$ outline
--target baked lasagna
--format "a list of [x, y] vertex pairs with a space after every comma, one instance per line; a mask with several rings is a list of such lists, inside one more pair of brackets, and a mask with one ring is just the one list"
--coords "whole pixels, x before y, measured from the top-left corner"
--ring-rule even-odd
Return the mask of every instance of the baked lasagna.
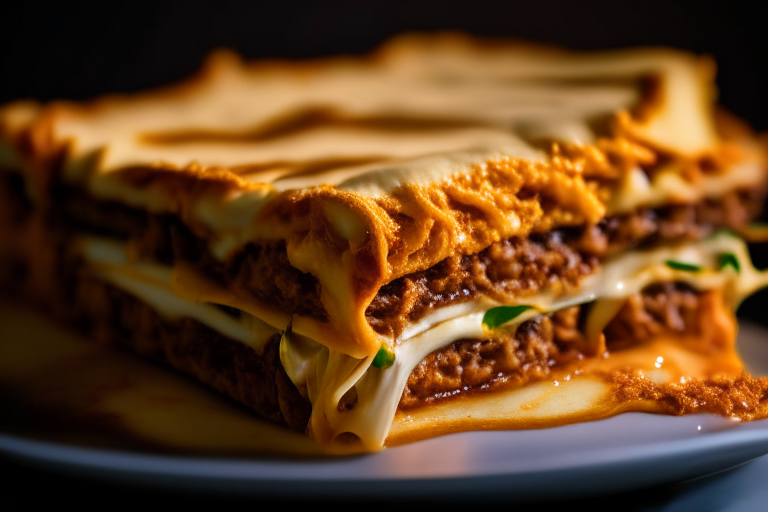
[[232, 397], [265, 418], [307, 432], [324, 446], [369, 451], [414, 439], [468, 429], [531, 428], [604, 417], [627, 410], [669, 413], [714, 413], [745, 420], [767, 416], [768, 380], [747, 375], [735, 349], [735, 306], [768, 280], [753, 267], [743, 239], [762, 235], [751, 222], [760, 214], [766, 191], [766, 152], [749, 127], [715, 108], [712, 61], [668, 48], [581, 53], [521, 43], [480, 41], [457, 35], [401, 36], [367, 57], [295, 62], [245, 63], [226, 51], [212, 55], [198, 76], [178, 85], [135, 95], [110, 96], [85, 103], [14, 102], [0, 109], [0, 155], [3, 291], [33, 303], [92, 339], [161, 360]]

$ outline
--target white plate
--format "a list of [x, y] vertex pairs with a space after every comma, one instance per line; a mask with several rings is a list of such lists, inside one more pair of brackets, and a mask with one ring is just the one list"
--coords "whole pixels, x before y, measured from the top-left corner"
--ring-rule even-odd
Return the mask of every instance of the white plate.
[[[481, 494], [486, 497], [559, 498], [622, 491], [694, 478], [731, 468], [768, 453], [768, 420], [744, 423], [707, 415], [677, 417], [632, 413], [600, 421], [541, 430], [461, 433], [397, 447], [369, 455], [324, 459], [266, 459], [254, 460], [156, 455], [75, 447], [0, 435], [0, 451], [26, 462], [114, 481], [128, 481], [167, 488], [191, 488], [260, 495], [289, 495], [293, 497], [426, 497], [438, 495], [444, 498]], [[754, 373], [768, 374], [768, 330], [743, 324], [739, 339], [742, 355]]]

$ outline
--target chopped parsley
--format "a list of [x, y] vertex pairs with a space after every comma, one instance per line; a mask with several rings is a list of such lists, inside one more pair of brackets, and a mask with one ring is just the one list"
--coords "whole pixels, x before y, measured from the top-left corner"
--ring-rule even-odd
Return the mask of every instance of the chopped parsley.
[[738, 273], [740, 272], [740, 264], [738, 259], [734, 253], [721, 253], [720, 256], [720, 270], [724, 270], [726, 268], [730, 266]]
[[702, 267], [698, 265], [682, 262], [674, 260], [666, 260], [665, 263], [667, 266], [675, 270], [687, 271], [694, 272], [702, 271]]
[[377, 353], [374, 358], [371, 364], [375, 367], [381, 369], [385, 369], [391, 367], [394, 363], [395, 359], [395, 355], [386, 345], [382, 345]]
[[496, 328], [514, 319], [524, 312], [533, 308], [533, 306], [527, 305], [519, 305], [515, 306], [501, 306], [492, 308], [487, 311], [483, 317], [482, 323], [489, 328], [492, 329]]

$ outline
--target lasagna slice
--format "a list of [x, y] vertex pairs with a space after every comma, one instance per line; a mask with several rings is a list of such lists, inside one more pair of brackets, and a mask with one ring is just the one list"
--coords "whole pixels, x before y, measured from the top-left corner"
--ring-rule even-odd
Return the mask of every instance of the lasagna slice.
[[662, 48], [584, 54], [515, 43], [479, 41], [454, 35], [399, 37], [368, 57], [285, 63], [244, 63], [230, 53], [214, 54], [197, 77], [175, 86], [141, 94], [105, 97], [85, 104], [17, 102], [0, 109], [0, 172], [4, 207], [0, 247], [5, 291], [28, 300], [97, 341], [159, 359], [225, 393], [270, 420], [307, 432], [325, 446], [364, 451], [443, 433], [471, 429], [539, 427], [603, 417], [629, 410], [675, 414], [709, 412], [746, 420], [767, 416], [768, 380], [746, 375], [735, 349], [735, 306], [768, 279], [753, 267], [743, 238], [763, 236], [750, 222], [760, 214], [766, 191], [766, 152], [748, 127], [714, 107], [713, 65], [709, 60]]

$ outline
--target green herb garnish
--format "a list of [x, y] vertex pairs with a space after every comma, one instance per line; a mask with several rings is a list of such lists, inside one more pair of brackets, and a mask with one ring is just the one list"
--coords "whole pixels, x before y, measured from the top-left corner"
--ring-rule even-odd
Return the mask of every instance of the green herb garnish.
[[385, 369], [390, 367], [394, 364], [395, 358], [395, 354], [389, 350], [389, 349], [386, 345], [382, 345], [373, 360], [371, 364], [375, 367], [381, 369]]
[[740, 273], [740, 265], [739, 261], [734, 253], [721, 253], [720, 256], [720, 270], [724, 270], [728, 266], [732, 267], [737, 273]]
[[677, 270], [695, 272], [702, 270], [702, 267], [698, 265], [682, 262], [674, 260], [666, 260], [665, 263], [668, 267]]
[[527, 305], [518, 305], [516, 306], [500, 306], [489, 309], [484, 315], [482, 323], [489, 328], [492, 329], [496, 328], [514, 319], [524, 312], [533, 308], [533, 306]]

